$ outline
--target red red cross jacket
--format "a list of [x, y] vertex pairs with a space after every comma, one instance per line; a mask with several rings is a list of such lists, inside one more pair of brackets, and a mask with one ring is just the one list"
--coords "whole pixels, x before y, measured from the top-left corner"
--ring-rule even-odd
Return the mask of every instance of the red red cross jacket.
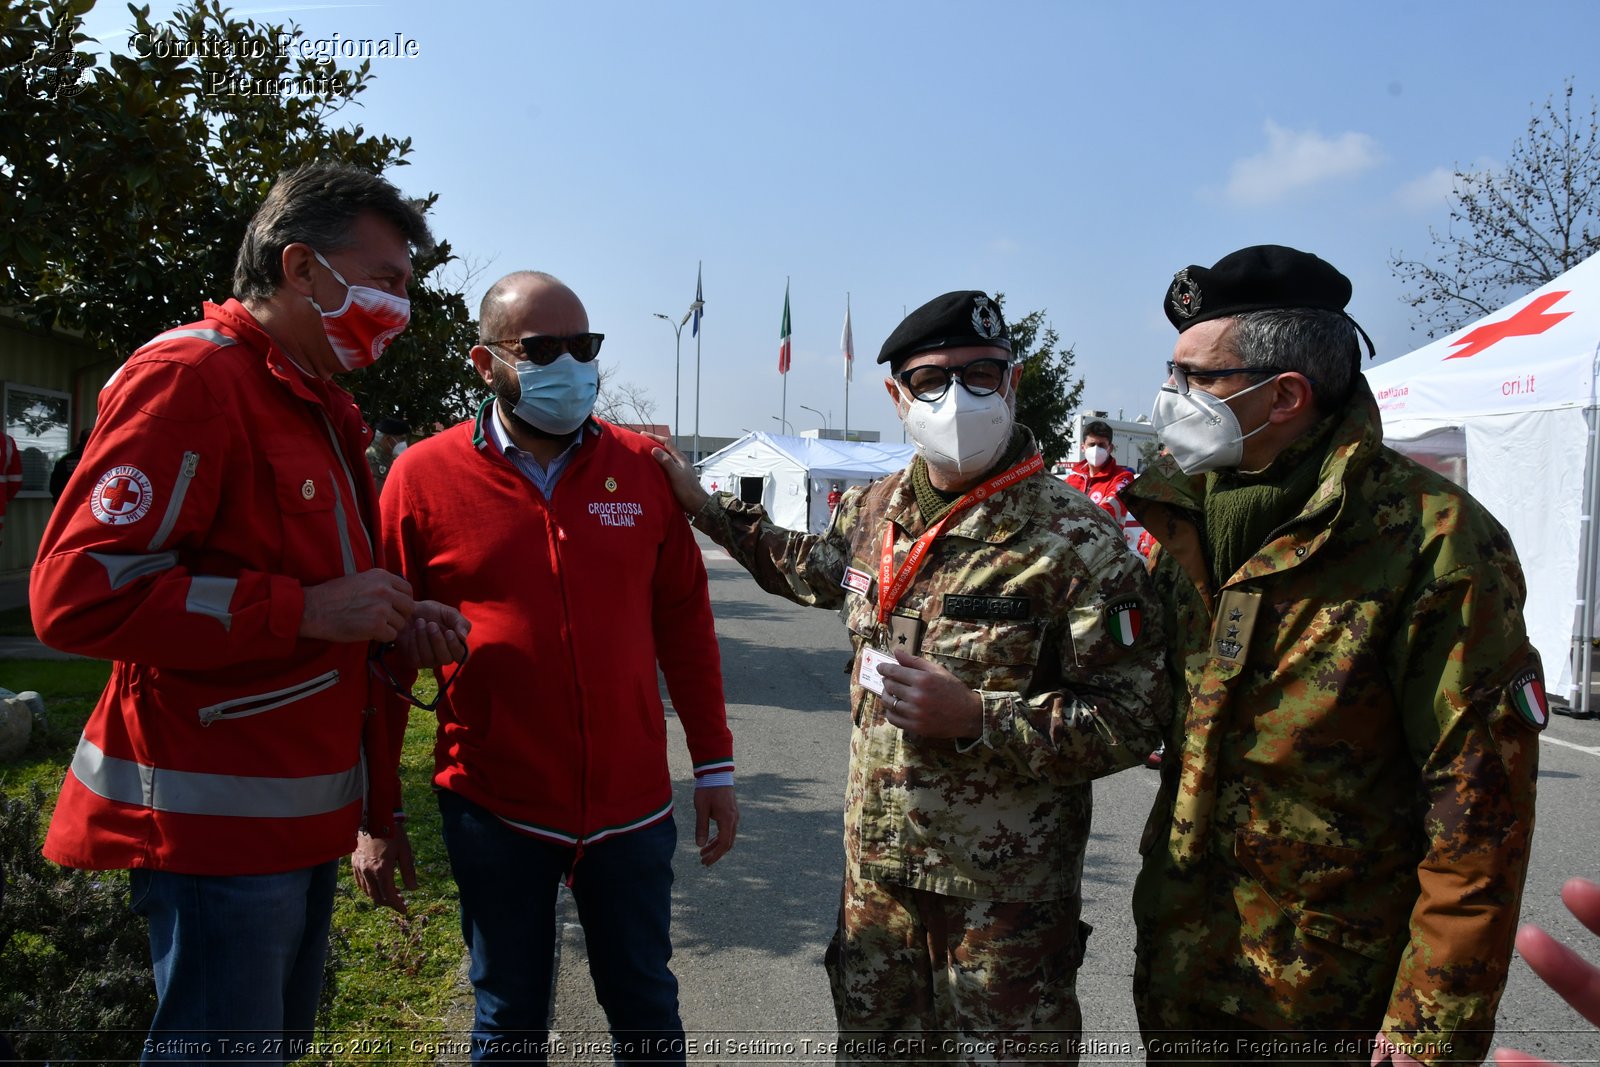
[[1085, 460], [1071, 465], [1064, 480], [1071, 486], [1088, 495], [1090, 499], [1108, 513], [1123, 532], [1125, 542], [1129, 548], [1143, 555], [1149, 555], [1151, 542], [1143, 528], [1120, 501], [1118, 494], [1135, 480], [1135, 474], [1131, 469], [1110, 463], [1096, 472]]
[[[205, 305], [203, 320], [162, 334], [135, 353], [101, 392], [98, 426], [46, 529], [29, 585], [38, 636], [51, 647], [115, 660], [110, 681], [84, 729], [47, 836], [44, 853], [59, 864], [87, 868], [147, 867], [196, 874], [274, 873], [320, 863], [351, 851], [368, 796], [362, 733], [382, 730], [382, 717], [370, 715], [368, 645], [301, 639], [304, 588], [382, 564], [375, 531], [376, 497], [363, 455], [371, 434], [349, 394], [294, 367], [241, 304]], [[398, 786], [391, 774], [371, 790], [372, 829], [387, 834]], [[387, 752], [385, 740], [373, 735], [367, 746]]]
[[666, 818], [673, 804], [657, 663], [686, 736], [696, 775], [732, 770], [732, 738], [726, 724], [718, 649], [703, 561], [688, 524], [643, 436], [593, 419], [548, 500], [500, 450], [485, 424], [494, 410], [486, 403], [477, 418], [408, 448], [390, 470], [382, 496], [385, 551], [419, 596], [455, 606], [472, 622], [469, 655], [438, 711], [434, 783], [480, 804], [520, 831], [568, 844], [589, 843]]

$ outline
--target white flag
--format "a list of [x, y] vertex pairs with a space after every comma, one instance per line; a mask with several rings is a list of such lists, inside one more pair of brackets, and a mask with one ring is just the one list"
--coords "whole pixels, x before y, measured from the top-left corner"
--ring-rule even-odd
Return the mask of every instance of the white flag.
[[849, 304], [847, 296], [847, 310], [842, 333], [841, 343], [845, 364], [845, 379], [848, 384], [852, 379], [853, 355], [853, 342]]

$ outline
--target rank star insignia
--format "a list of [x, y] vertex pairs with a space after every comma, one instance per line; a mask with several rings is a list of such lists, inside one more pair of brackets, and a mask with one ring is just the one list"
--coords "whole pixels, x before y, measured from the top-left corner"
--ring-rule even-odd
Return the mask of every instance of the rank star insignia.
[[1236, 626], [1230, 626], [1227, 631], [1227, 637], [1231, 639], [1237, 638], [1239, 634], [1239, 628]]
[[1243, 613], [1240, 609], [1235, 608], [1230, 611], [1229, 616], [1229, 621], [1233, 622], [1241, 621]]
[[974, 309], [972, 315], [972, 321], [975, 332], [982, 338], [991, 339], [999, 336], [1001, 332], [1000, 318], [995, 308], [990, 305], [987, 296], [980, 295], [974, 298]]
[[1184, 319], [1192, 318], [1200, 310], [1202, 301], [1199, 286], [1188, 274], [1188, 269], [1184, 268], [1175, 275], [1168, 294], [1169, 302], [1175, 314]]

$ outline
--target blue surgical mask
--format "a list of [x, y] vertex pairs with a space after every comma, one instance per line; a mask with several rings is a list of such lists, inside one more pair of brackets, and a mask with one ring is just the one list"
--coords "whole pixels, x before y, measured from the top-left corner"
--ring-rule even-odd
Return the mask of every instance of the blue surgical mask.
[[540, 366], [526, 360], [519, 360], [513, 367], [490, 350], [496, 360], [516, 371], [520, 394], [513, 411], [521, 419], [539, 430], [552, 434], [568, 434], [578, 429], [590, 415], [597, 399], [599, 375], [596, 361], [581, 363], [565, 352], [548, 365]]

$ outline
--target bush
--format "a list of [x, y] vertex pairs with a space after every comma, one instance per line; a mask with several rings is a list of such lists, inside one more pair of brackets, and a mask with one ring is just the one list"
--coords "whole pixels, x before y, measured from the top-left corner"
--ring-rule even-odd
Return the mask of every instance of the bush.
[[6, 881], [0, 912], [0, 1030], [12, 1032], [18, 1053], [27, 1061], [129, 1062], [148, 1028], [156, 1006], [145, 924], [129, 910], [127, 871], [95, 872], [61, 868], [40, 855], [40, 818], [47, 805], [44, 791], [36, 784], [22, 797], [0, 798], [0, 869]]

